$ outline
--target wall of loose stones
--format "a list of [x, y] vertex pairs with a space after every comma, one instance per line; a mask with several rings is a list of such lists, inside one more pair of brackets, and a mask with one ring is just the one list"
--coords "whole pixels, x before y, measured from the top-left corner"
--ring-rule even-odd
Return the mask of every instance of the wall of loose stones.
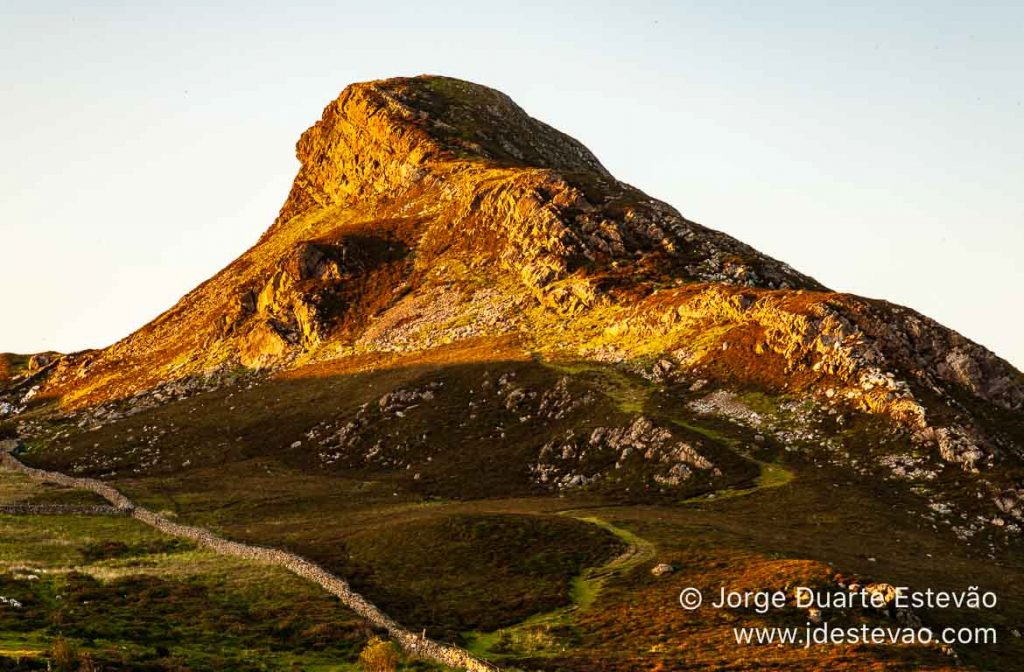
[[0, 504], [0, 514], [13, 515], [87, 515], [126, 516], [130, 513], [114, 506], [98, 505], [71, 505], [49, 504]]

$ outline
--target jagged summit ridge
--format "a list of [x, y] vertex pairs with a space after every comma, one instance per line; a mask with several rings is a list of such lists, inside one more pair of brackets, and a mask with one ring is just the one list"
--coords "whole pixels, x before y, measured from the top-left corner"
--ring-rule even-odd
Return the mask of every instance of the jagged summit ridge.
[[614, 179], [585, 147], [572, 138], [529, 116], [504, 93], [476, 84], [443, 77], [397, 78], [348, 86], [324, 111], [321, 119], [301, 136], [296, 149], [301, 168], [277, 222], [284, 222], [311, 209], [327, 207], [369, 195], [389, 194], [393, 196], [424, 178], [429, 171], [467, 162], [491, 166], [528, 167], [573, 173], [590, 173], [608, 181]]
[[[307, 226], [310, 216], [358, 204], [361, 210], [395, 210], [394, 204], [406, 201], [400, 212], [429, 210], [426, 198], [432, 199], [436, 210], [445, 209], [446, 228], [464, 236], [475, 235], [475, 251], [491, 246], [506, 266], [519, 273], [537, 289], [589, 264], [604, 272], [614, 258], [644, 256], [661, 273], [770, 286], [821, 288], [818, 283], [724, 235], [687, 221], [671, 208], [614, 179], [589, 151], [574, 139], [529, 116], [505, 95], [483, 86], [449, 78], [424, 76], [351, 85], [324, 111], [321, 120], [303, 134], [296, 148], [301, 167], [277, 221], [264, 237], [272, 236], [289, 221]], [[423, 238], [429, 241], [446, 236], [424, 226]], [[524, 261], [520, 253], [524, 245], [535, 259]], [[489, 216], [487, 232], [479, 220]], [[452, 241], [440, 240], [437, 246], [449, 245]]]

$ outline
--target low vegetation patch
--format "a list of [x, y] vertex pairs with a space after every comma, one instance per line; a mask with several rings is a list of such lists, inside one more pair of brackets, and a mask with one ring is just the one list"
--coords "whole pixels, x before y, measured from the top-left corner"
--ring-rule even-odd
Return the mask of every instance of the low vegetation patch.
[[492, 630], [571, 603], [574, 579], [587, 567], [601, 565], [620, 553], [625, 546], [609, 532], [576, 520], [553, 516], [511, 515], [454, 515], [412, 521], [370, 529], [350, 538], [332, 553], [322, 545], [303, 551], [351, 579], [353, 586], [389, 613], [400, 615], [403, 624], [413, 629], [425, 628], [429, 634], [450, 640], [467, 630]]
[[[0, 670], [145, 670], [149, 671], [192, 670], [343, 669], [356, 666], [357, 655], [371, 634], [361, 620], [339, 604], [332, 596], [282, 570], [238, 562], [198, 550], [185, 541], [164, 537], [132, 519], [91, 516], [0, 516], [0, 649]], [[29, 495], [34, 485], [0, 472], [0, 485], [5, 492]]]

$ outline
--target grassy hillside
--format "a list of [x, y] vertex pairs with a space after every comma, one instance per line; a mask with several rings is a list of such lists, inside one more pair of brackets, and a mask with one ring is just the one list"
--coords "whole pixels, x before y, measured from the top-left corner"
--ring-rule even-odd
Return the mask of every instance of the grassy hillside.
[[[727, 392], [679, 381], [647, 379], [623, 369], [594, 363], [536, 358], [511, 341], [498, 340], [416, 354], [363, 357], [312, 366], [260, 381], [250, 380], [140, 410], [123, 407], [39, 427], [21, 458], [33, 464], [107, 478], [142, 504], [233, 538], [293, 550], [350, 579], [356, 589], [407, 626], [472, 647], [482, 655], [528, 669], [571, 670], [698, 669], [947, 669], [959, 663], [979, 669], [1012, 669], [1024, 648], [1010, 631], [1024, 615], [1019, 548], [1004, 538], [958, 538], [957, 526], [929, 509], [926, 496], [881, 477], [870, 465], [907, 448], [870, 414], [841, 421], [799, 401], [750, 389]], [[838, 574], [903, 585], [964, 590], [970, 584], [999, 593], [998, 610], [933, 610], [918, 614], [928, 626], [994, 626], [1000, 635], [995, 645], [956, 646], [956, 660], [933, 646], [739, 647], [730, 638], [733, 625], [802, 624], [808, 616], [794, 607], [765, 616], [749, 612], [685, 612], [674, 601], [685, 585], [785, 589], [794, 585], [830, 586]], [[669, 439], [696, 447], [719, 470], [698, 469], [675, 485], [658, 480], [659, 460], [616, 456], [612, 465], [591, 438], [597, 430], [633, 427], [638, 416], [646, 418]], [[573, 469], [602, 477], [569, 487], [541, 483], [530, 467], [553, 440], [561, 451], [596, 445]], [[837, 624], [889, 623], [878, 614], [841, 611], [827, 616]], [[112, 554], [149, 554], [145, 544], [114, 534]], [[638, 563], [614, 560], [639, 543], [649, 550]], [[676, 572], [657, 579], [649, 572], [658, 562], [674, 565]], [[932, 478], [954, 489], [958, 471], [946, 471]], [[248, 611], [261, 628], [280, 614]], [[358, 641], [331, 654], [350, 661]], [[195, 551], [174, 549], [166, 557], [186, 557]], [[295, 639], [296, 655], [313, 644]]]
[[[329, 597], [285, 572], [229, 560], [165, 537], [128, 518], [73, 515], [0, 515], [0, 595], [12, 601], [0, 606], [0, 669], [47, 669], [47, 662], [58, 669], [149, 670], [255, 670], [276, 669], [349, 670], [370, 634], [360, 620]], [[56, 492], [6, 472], [0, 475], [0, 501], [72, 501], [72, 492]], [[72, 661], [60, 660], [73, 650]]]

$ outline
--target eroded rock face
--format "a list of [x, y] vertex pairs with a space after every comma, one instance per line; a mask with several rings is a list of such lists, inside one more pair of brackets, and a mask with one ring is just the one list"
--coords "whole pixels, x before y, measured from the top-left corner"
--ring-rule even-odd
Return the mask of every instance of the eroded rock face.
[[59, 357], [54, 353], [40, 353], [30, 356], [28, 363], [28, 371], [34, 373], [43, 369], [53, 363]]
[[[744, 289], [733, 286], [715, 285], [669, 290], [652, 295], [606, 327], [602, 337], [584, 348], [584, 352], [603, 359], [626, 360], [639, 354], [649, 356], [671, 350], [675, 361], [669, 367], [706, 374], [740, 385], [753, 383], [779, 392], [803, 394], [829, 406], [885, 416], [909, 433], [916, 443], [931, 446], [946, 461], [971, 472], [992, 465], [999, 452], [1021, 454], [1021, 449], [981, 427], [962, 400], [965, 393], [1004, 412], [1019, 413], [1024, 409], [1024, 391], [1021, 374], [986, 349], [908, 309], [855, 296], [825, 292]], [[646, 349], [649, 343], [658, 344], [655, 350]]]
[[[325, 298], [343, 279], [343, 270], [338, 258], [345, 255], [346, 249], [343, 245], [333, 249], [325, 246], [302, 242], [287, 256], [262, 287], [246, 289], [239, 293], [233, 308], [224, 318], [224, 335], [247, 328], [248, 332], [240, 349], [240, 360], [246, 366], [259, 366], [262, 362], [273, 361], [295, 347], [314, 348], [324, 336], [322, 307]], [[353, 269], [343, 269], [351, 274]]]
[[582, 144], [533, 119], [504, 94], [479, 85], [443, 77], [396, 78], [349, 86], [324, 111], [321, 119], [301, 135], [296, 151], [301, 167], [276, 226], [308, 212], [379, 195], [395, 197], [423, 181], [431, 182], [444, 175], [445, 162], [474, 163], [592, 173], [611, 179], [598, 160]]

